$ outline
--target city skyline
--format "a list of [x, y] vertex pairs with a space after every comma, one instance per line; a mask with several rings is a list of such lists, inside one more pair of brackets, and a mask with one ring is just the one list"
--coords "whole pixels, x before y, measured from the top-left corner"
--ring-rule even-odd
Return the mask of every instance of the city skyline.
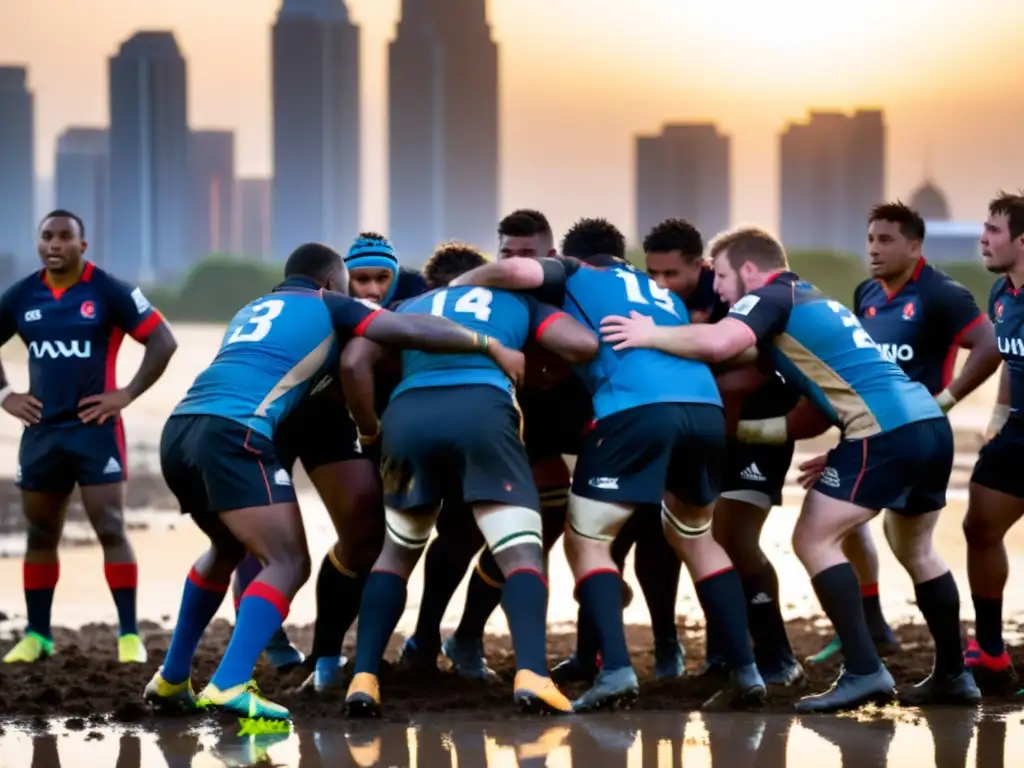
[[[614, 2], [590, 3], [604, 18], [573, 25], [580, 3], [494, 0], [487, 9], [501, 52], [502, 209], [528, 204], [545, 210], [560, 231], [579, 215], [608, 215], [630, 233], [634, 230], [633, 136], [654, 131], [665, 122], [712, 120], [733, 138], [733, 219], [778, 226], [777, 133], [808, 110], [882, 106], [890, 128], [887, 196], [908, 196], [927, 173], [949, 196], [954, 218], [979, 218], [984, 204], [997, 187], [1018, 187], [1017, 172], [1024, 167], [1024, 144], [1016, 140], [1017, 126], [1024, 121], [1024, 85], [1002, 74], [1018, 70], [1024, 53], [1003, 41], [1024, 9], [998, 0], [967, 5], [953, 2], [938, 8], [912, 0], [904, 11], [911, 17], [929, 8], [935, 12], [905, 41], [907, 30], [873, 2], [843, 18], [847, 38], [808, 45], [820, 65], [807, 67], [805, 57], [780, 55], [780, 47], [799, 47], [791, 34], [773, 48], [752, 34], [751, 21], [710, 31], [708, 25], [722, 21], [710, 11], [693, 11], [695, 18], [680, 16], [662, 0], [638, 0], [631, 14]], [[189, 111], [193, 125], [237, 131], [239, 176], [267, 176], [271, 166], [269, 29], [278, 5], [277, 0], [225, 1], [212, 11], [191, 0], [138, 4], [101, 0], [88, 9], [58, 7], [50, 0], [0, 10], [0, 46], [6, 62], [25, 62], [37, 104], [37, 175], [51, 177], [56, 136], [68, 126], [105, 123], [104, 61], [135, 28], [172, 27], [189, 62]], [[386, 218], [386, 52], [397, 22], [399, 0], [348, 0], [350, 12], [362, 31], [363, 161], [362, 226], [382, 226]], [[53, 29], [88, 30], [72, 55], [39, 44]], [[665, 46], [685, 28], [688, 45]], [[744, 17], [763, 21], [764, 12], [744, 7]], [[786, 0], [780, 14], [803, 6]], [[1004, 20], [992, 30], [993, 15]]]

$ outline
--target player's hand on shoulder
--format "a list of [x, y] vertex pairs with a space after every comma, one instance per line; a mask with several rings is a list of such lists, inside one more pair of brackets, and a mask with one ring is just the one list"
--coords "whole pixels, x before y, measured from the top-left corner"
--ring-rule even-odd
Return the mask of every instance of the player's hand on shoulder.
[[492, 360], [498, 365], [517, 387], [523, 383], [525, 377], [526, 359], [523, 352], [505, 347], [496, 339], [491, 337], [489, 341], [487, 351]]
[[102, 425], [108, 418], [116, 418], [122, 410], [132, 403], [132, 397], [125, 389], [119, 389], [100, 394], [88, 396], [79, 401], [79, 416], [84, 423], [96, 422]]
[[814, 486], [826, 468], [828, 460], [828, 454], [823, 454], [803, 462], [798, 466], [799, 474], [797, 481], [800, 486], [807, 490]]
[[618, 350], [648, 346], [657, 328], [653, 318], [639, 313], [634, 310], [630, 312], [630, 317], [618, 316], [607, 316], [602, 319], [600, 326], [603, 341], [614, 345], [613, 349]]
[[43, 404], [29, 393], [17, 393], [11, 392], [2, 400], [2, 406], [5, 411], [27, 425], [37, 424], [41, 418]]

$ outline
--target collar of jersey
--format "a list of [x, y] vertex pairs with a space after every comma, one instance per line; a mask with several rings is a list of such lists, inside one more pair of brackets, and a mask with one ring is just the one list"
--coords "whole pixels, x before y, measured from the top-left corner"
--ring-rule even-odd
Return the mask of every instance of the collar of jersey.
[[318, 291], [322, 288], [311, 279], [299, 276], [293, 276], [286, 279], [273, 289], [274, 292], [302, 289], [314, 291]]
[[620, 267], [625, 265], [624, 261], [609, 254], [597, 254], [585, 260], [584, 263], [590, 266], [599, 268], [616, 267]]
[[918, 261], [908, 280], [898, 289], [894, 293], [890, 293], [884, 282], [879, 279], [875, 281], [882, 289], [888, 302], [899, 296], [907, 286], [917, 281], [921, 274], [927, 264], [925, 257], [921, 256]]

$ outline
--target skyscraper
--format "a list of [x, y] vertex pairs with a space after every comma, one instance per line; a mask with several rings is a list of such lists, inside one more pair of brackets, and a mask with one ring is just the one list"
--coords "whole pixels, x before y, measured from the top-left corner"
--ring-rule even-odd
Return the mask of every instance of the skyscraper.
[[881, 110], [858, 110], [852, 115], [830, 112], [811, 112], [807, 122], [790, 124], [780, 136], [780, 231], [785, 245], [792, 249], [826, 249], [863, 255], [865, 248], [866, 218], [872, 206], [883, 199], [885, 188], [885, 152], [886, 130]]
[[82, 218], [86, 226], [86, 239], [89, 243], [88, 258], [101, 266], [107, 266], [109, 199], [109, 134], [106, 129], [77, 127], [67, 128], [58, 138], [55, 165], [55, 206], [72, 211]]
[[729, 227], [731, 218], [731, 138], [720, 133], [714, 124], [669, 124], [656, 136], [639, 136], [636, 140], [636, 209], [637, 241], [641, 241], [650, 229], [665, 218], [678, 217], [688, 219], [708, 238]]
[[272, 258], [282, 260], [298, 245], [313, 239], [343, 250], [358, 232], [360, 204], [360, 138], [359, 29], [351, 22], [343, 0], [283, 0], [272, 34], [273, 78], [273, 109]]
[[0, 66], [0, 254], [9, 254], [16, 269], [26, 268], [35, 263], [35, 216], [34, 206], [35, 194], [34, 149], [34, 98], [27, 85], [28, 70], [24, 67]]
[[266, 260], [270, 258], [271, 182], [266, 178], [239, 178], [236, 185], [237, 219], [238, 233], [236, 239], [240, 255]]
[[498, 217], [499, 171], [499, 86], [498, 53], [487, 18], [485, 0], [403, 0], [400, 20], [389, 53], [389, 234], [405, 263], [421, 265], [441, 240], [456, 239], [492, 249]]
[[172, 32], [142, 31], [132, 36], [109, 61], [111, 233], [108, 263], [113, 271], [127, 280], [174, 280], [182, 277], [192, 263], [189, 252], [188, 221], [189, 135], [187, 115], [187, 66]]
[[189, 253], [191, 257], [197, 259], [211, 253], [232, 253], [236, 252], [235, 231], [235, 174], [234, 163], [235, 137], [232, 131], [199, 130], [191, 132], [189, 152], [190, 176], [189, 207], [191, 240]]

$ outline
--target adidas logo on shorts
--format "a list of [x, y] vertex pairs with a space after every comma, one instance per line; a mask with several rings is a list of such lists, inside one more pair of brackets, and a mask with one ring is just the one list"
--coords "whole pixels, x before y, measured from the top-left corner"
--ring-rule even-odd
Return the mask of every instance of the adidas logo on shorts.
[[766, 482], [767, 478], [762, 474], [756, 464], [757, 463], [752, 463], [741, 472], [739, 477], [743, 480], [755, 482]]
[[282, 486], [290, 486], [293, 484], [289, 474], [285, 469], [281, 468], [274, 473], [273, 478], [275, 485]]
[[114, 457], [110, 457], [104, 468], [104, 474], [119, 474], [122, 472], [122, 468], [119, 462]]

